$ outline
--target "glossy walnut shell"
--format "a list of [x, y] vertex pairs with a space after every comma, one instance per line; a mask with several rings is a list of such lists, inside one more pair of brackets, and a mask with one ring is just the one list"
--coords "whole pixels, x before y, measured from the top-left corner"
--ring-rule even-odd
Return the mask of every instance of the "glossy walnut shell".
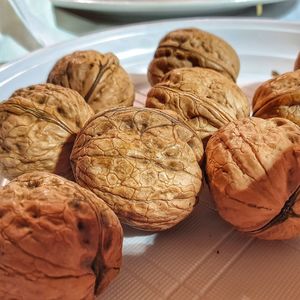
[[276, 77], [264, 83], [257, 89], [253, 98], [253, 112], [254, 116], [262, 118], [282, 117], [290, 120], [300, 126], [300, 70], [298, 70], [293, 72], [289, 72]]
[[71, 54], [65, 56], [58, 60], [49, 74], [48, 78], [48, 82], [70, 88], [80, 93], [88, 104], [97, 112], [110, 108], [121, 106], [132, 106], [134, 99], [134, 86], [128, 74], [121, 66], [118, 59], [114, 54], [110, 53], [103, 54], [92, 50], [86, 51], [77, 51]]
[[46, 300], [59, 299], [70, 300], [79, 299], [92, 300], [113, 280], [118, 273], [120, 268], [122, 255], [122, 228], [115, 214], [102, 200], [92, 193], [76, 184], [56, 175], [44, 172], [33, 172], [22, 175], [0, 189], [0, 243], [1, 247], [0, 266], [0, 300], [7, 300], [15, 299]]
[[93, 115], [93, 111], [76, 91], [62, 87], [49, 84], [43, 84], [41, 85], [36, 85], [21, 89], [15, 92], [10, 99], [0, 104], [0, 174], [5, 177], [11, 179], [27, 172], [36, 171], [34, 170], [52, 172], [68, 178], [73, 178], [69, 158], [77, 132], [81, 129], [87, 120]]
[[213, 135], [209, 141], [206, 149], [207, 163], [206, 167], [210, 188], [220, 215], [239, 230], [245, 232], [262, 239], [279, 240], [294, 238], [300, 235], [300, 127], [286, 119], [276, 118], [266, 120], [257, 118], [246, 118], [228, 124]]
[[154, 55], [154, 57], [148, 68], [148, 79], [151, 85], [153, 85], [161, 81], [161, 80], [166, 73], [176, 68], [191, 67], [198, 67], [209, 68], [217, 71], [235, 82], [238, 75], [240, 67], [239, 57], [233, 48], [226, 42], [222, 39], [210, 33], [194, 28], [187, 28], [185, 29], [179, 29], [171, 32], [161, 39]]
[[202, 173], [199, 164], [202, 158], [203, 152], [202, 142], [190, 127], [170, 115], [158, 110], [132, 107], [115, 109], [97, 115], [89, 121], [77, 137], [71, 156], [71, 161], [76, 182], [91, 190], [107, 203], [124, 223], [140, 229], [154, 231], [165, 230], [177, 224], [189, 215], [197, 202], [196, 198], [201, 186]]
[[249, 116], [250, 110], [247, 98], [240, 88], [236, 84], [219, 73], [213, 70], [202, 68], [182, 68], [172, 70], [163, 77], [162, 81], [151, 88], [147, 95], [146, 106], [154, 108], [173, 110], [181, 116], [197, 133], [204, 142], [218, 129], [231, 121]]

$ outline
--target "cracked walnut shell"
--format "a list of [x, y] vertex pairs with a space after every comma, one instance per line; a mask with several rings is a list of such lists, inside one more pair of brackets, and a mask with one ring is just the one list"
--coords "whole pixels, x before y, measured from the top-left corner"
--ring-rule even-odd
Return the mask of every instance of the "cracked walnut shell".
[[129, 76], [126, 72], [120, 65], [118, 58], [114, 54], [110, 53], [103, 54], [92, 50], [87, 51], [77, 51], [71, 54], [65, 56], [58, 60], [49, 74], [47, 82], [59, 85], [75, 90], [84, 97], [85, 101], [91, 106], [95, 113], [110, 108], [121, 106], [132, 106], [134, 99], [134, 86]]
[[49, 171], [68, 178], [73, 177], [69, 159], [72, 147], [77, 133], [88, 119], [93, 115], [91, 108], [87, 105], [82, 97], [76, 92], [70, 89], [50, 84], [41, 84], [32, 86], [18, 90], [5, 102], [0, 104], [0, 174], [6, 178], [11, 179], [27, 172], [36, 171]]
[[226, 42], [222, 39], [210, 33], [194, 28], [188, 28], [184, 29], [180, 29], [170, 32], [160, 41], [153, 58], [148, 68], [148, 79], [151, 85], [158, 83], [166, 73], [176, 68], [191, 67], [198, 67], [209, 68], [219, 72], [230, 79], [236, 82], [240, 67], [239, 57], [233, 48]]
[[257, 117], [264, 118], [280, 117], [288, 119], [293, 122], [300, 126], [300, 70], [298, 70], [293, 72], [289, 72], [278, 76], [264, 83], [257, 89], [253, 98], [253, 115]]
[[122, 228], [117, 217], [107, 205], [94, 194], [76, 184], [56, 175], [44, 172], [33, 172], [19, 176], [0, 190], [0, 300], [22, 299], [39, 300], [59, 299], [64, 300], [91, 300], [102, 291], [119, 272], [122, 256]]
[[294, 238], [300, 235], [300, 128], [288, 120], [282, 118], [262, 119], [252, 117], [230, 123], [214, 134], [209, 141], [206, 149], [207, 163], [206, 167], [210, 188], [220, 215], [239, 230], [246, 232], [261, 239], [280, 240]]
[[236, 84], [219, 73], [213, 70], [202, 68], [182, 68], [172, 70], [163, 77], [162, 81], [151, 88], [147, 95], [146, 106], [154, 108], [173, 110], [179, 114], [198, 134], [200, 138], [205, 141], [218, 129], [231, 121], [249, 116], [250, 110], [248, 100], [242, 91]]
[[167, 113], [158, 110], [132, 107], [115, 109], [94, 116], [85, 126], [77, 137], [71, 156], [71, 161], [76, 182], [91, 190], [107, 203], [124, 223], [140, 229], [157, 231], [167, 229], [177, 224], [190, 214], [197, 202], [196, 198], [201, 186], [202, 174], [199, 164], [202, 160], [203, 152], [202, 142], [190, 127]]

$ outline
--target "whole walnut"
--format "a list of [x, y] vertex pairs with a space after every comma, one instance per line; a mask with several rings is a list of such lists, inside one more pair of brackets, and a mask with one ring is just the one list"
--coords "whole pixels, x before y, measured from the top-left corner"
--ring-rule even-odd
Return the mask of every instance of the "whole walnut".
[[295, 71], [299, 69], [300, 69], [300, 52], [299, 52], [294, 65], [294, 69]]
[[182, 68], [175, 69], [166, 74], [160, 82], [151, 88], [147, 95], [146, 106], [154, 108], [174, 110], [193, 128], [204, 142], [216, 131], [221, 127], [231, 121], [249, 116], [250, 112], [249, 104], [246, 96], [236, 84], [219, 73], [213, 70], [202, 68]]
[[126, 72], [120, 65], [118, 58], [112, 53], [103, 54], [92, 50], [85, 51], [77, 51], [71, 54], [65, 56], [58, 60], [49, 74], [47, 82], [59, 85], [75, 90], [81, 94], [89, 105], [97, 112], [110, 108], [121, 106], [132, 106], [133, 104], [135, 94], [134, 91], [134, 86], [129, 76]]
[[77, 137], [71, 156], [71, 161], [76, 182], [92, 191], [107, 203], [124, 223], [140, 229], [157, 231], [168, 229], [181, 221], [190, 214], [197, 202], [196, 198], [201, 186], [202, 174], [199, 164], [203, 155], [203, 147], [201, 141], [189, 126], [170, 115], [158, 110], [132, 107], [126, 108], [113, 109], [94, 116], [85, 126]]
[[44, 172], [33, 172], [22, 175], [11, 182], [0, 190], [0, 300], [7, 300], [15, 299], [46, 300], [58, 299], [69, 300], [82, 299], [91, 300], [102, 291], [119, 272], [122, 256], [122, 228], [115, 214], [102, 200], [92, 193], [76, 184], [56, 175]]
[[253, 112], [254, 116], [262, 118], [282, 117], [288, 119], [293, 122], [300, 126], [300, 70], [298, 70], [293, 72], [289, 72], [276, 77], [262, 84], [256, 91], [253, 98]]
[[148, 79], [151, 85], [158, 83], [166, 73], [176, 68], [191, 67], [200, 67], [209, 68], [217, 71], [235, 82], [238, 75], [240, 67], [239, 57], [233, 48], [226, 42], [222, 39], [210, 33], [194, 28], [187, 28], [185, 29], [179, 29], [171, 32], [161, 39], [154, 55], [154, 57], [148, 68]]
[[210, 188], [220, 215], [239, 230], [246, 232], [259, 238], [272, 240], [277, 239], [282, 240], [300, 236], [300, 127], [286, 119], [276, 118], [266, 120], [253, 117], [231, 122], [213, 135], [209, 141], [206, 150], [207, 163], [206, 167]]
[[69, 178], [73, 177], [69, 159], [72, 147], [77, 133], [88, 119], [93, 115], [92, 109], [87, 105], [82, 97], [75, 91], [62, 87], [49, 84], [41, 84], [32, 86], [18, 90], [5, 102], [0, 104], [0, 174], [6, 178], [11, 179], [24, 173], [34, 171], [49, 171], [63, 176]]

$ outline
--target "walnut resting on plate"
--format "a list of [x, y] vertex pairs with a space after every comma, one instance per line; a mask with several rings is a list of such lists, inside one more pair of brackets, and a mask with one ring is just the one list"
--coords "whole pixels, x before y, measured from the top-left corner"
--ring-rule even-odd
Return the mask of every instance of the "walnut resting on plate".
[[110, 108], [121, 106], [132, 106], [134, 99], [134, 86], [129, 76], [121, 66], [118, 59], [114, 54], [110, 53], [103, 54], [92, 50], [86, 51], [77, 51], [71, 54], [65, 56], [58, 60], [49, 74], [48, 78], [48, 82], [60, 85], [75, 90], [81, 94], [89, 105], [97, 112]]
[[87, 105], [82, 97], [76, 92], [70, 89], [50, 84], [45, 84], [41, 85], [36, 85], [21, 89], [15, 92], [10, 99], [5, 102], [0, 104], [0, 174], [6, 178], [11, 179], [24, 173], [34, 171], [49, 171], [63, 176], [68, 178], [72, 178], [72, 172], [69, 160], [70, 153], [77, 133], [88, 119], [93, 115], [92, 109]]
[[259, 238], [272, 240], [277, 239], [288, 239], [300, 236], [300, 127], [286, 119], [276, 118], [266, 120], [252, 117], [230, 123], [214, 134], [209, 141], [206, 148], [207, 162], [207, 172], [210, 188], [220, 215], [239, 230], [246, 232]]
[[107, 203], [124, 223], [140, 229], [157, 231], [167, 229], [177, 224], [189, 215], [197, 202], [196, 197], [201, 187], [202, 173], [199, 164], [203, 155], [203, 147], [201, 141], [190, 127], [167, 113], [158, 110], [132, 107], [126, 108], [113, 109], [94, 116], [85, 126], [77, 137], [71, 156], [71, 162], [76, 182], [92, 191]]
[[74, 183], [56, 175], [44, 172], [32, 172], [20, 176], [12, 181], [6, 186], [0, 189], [0, 299], [5, 300], [17, 299], [44, 300], [60, 299], [65, 300], [93, 300], [109, 283], [119, 272], [122, 256], [122, 243], [123, 231], [118, 219], [111, 209], [100, 199], [96, 195]]
[[170, 32], [160, 41], [153, 58], [148, 68], [148, 79], [151, 85], [158, 83], [166, 73], [176, 68], [191, 67], [198, 67], [209, 68], [219, 72], [230, 79], [236, 82], [240, 67], [239, 57], [233, 48], [226, 42], [222, 39], [210, 33], [194, 28], [188, 28], [184, 29], [180, 29]]
[[248, 100], [244, 93], [236, 84], [219, 73], [213, 70], [202, 68], [182, 68], [172, 70], [163, 77], [162, 81], [151, 88], [147, 95], [146, 106], [154, 108], [172, 110], [178, 113], [197, 133], [204, 142], [216, 131], [221, 127], [231, 121], [249, 116], [250, 110]]
[[282, 117], [288, 119], [293, 122], [300, 126], [300, 70], [298, 70], [293, 72], [289, 72], [276, 77], [275, 78], [265, 82], [257, 89], [253, 98], [253, 112], [254, 116], [262, 118]]

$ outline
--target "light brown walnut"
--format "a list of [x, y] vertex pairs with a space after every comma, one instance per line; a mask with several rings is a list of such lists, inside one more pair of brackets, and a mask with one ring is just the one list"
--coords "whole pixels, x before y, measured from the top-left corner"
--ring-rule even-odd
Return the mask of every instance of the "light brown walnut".
[[234, 120], [248, 117], [250, 113], [248, 99], [242, 91], [236, 84], [219, 73], [213, 70], [202, 68], [182, 68], [175, 69], [166, 74], [160, 82], [151, 88], [147, 95], [146, 106], [154, 108], [173, 110], [179, 114], [197, 133], [204, 142], [216, 131], [221, 127]]
[[104, 202], [91, 192], [70, 181], [56, 175], [44, 172], [33, 172], [22, 175], [11, 182], [0, 190], [0, 300], [19, 299], [42, 300], [93, 300], [115, 277], [119, 272], [122, 256], [122, 245], [123, 231], [118, 219], [111, 209]]
[[153, 85], [161, 81], [161, 80], [166, 73], [176, 68], [191, 67], [198, 67], [209, 68], [219, 72], [235, 82], [239, 73], [240, 65], [239, 57], [233, 48], [224, 40], [210, 33], [194, 28], [187, 28], [175, 30], [169, 33], [164, 37], [160, 41], [153, 58], [148, 68], [148, 79], [151, 85]]
[[110, 108], [121, 106], [132, 106], [134, 99], [134, 86], [129, 76], [121, 66], [118, 59], [114, 54], [110, 53], [103, 54], [92, 50], [85, 51], [77, 51], [71, 54], [65, 56], [58, 60], [50, 72], [47, 81], [59, 85], [75, 90], [81, 94], [89, 105], [97, 112]]
[[206, 169], [209, 181], [210, 188], [220, 215], [239, 230], [259, 238], [273, 240], [281, 240], [293, 238], [300, 236], [300, 128], [295, 124], [284, 118], [262, 119], [252, 117], [232, 122], [214, 134], [208, 142], [206, 150], [207, 164]]
[[76, 182], [92, 191], [107, 203], [123, 222], [139, 229], [156, 231], [168, 229], [183, 220], [190, 214], [197, 202], [196, 198], [201, 186], [202, 174], [199, 164], [202, 160], [203, 152], [202, 142], [188, 125], [168, 114], [158, 110], [132, 107], [115, 109], [97, 115], [88, 122], [77, 137], [71, 156], [71, 161]]
[[71, 179], [73, 177], [69, 159], [70, 154], [77, 132], [82, 128], [85, 123], [93, 114], [92, 110], [78, 93], [70, 89], [50, 84], [44, 84], [40, 85], [36, 85], [21, 89], [15, 92], [10, 99], [0, 104], [0, 174], [6, 178], [11, 179], [24, 173], [34, 171], [48, 171]]
[[266, 118], [279, 117], [288, 119], [293, 122], [300, 126], [300, 68], [299, 70], [292, 72], [285, 73], [263, 83], [256, 91], [253, 98], [253, 112], [254, 116], [262, 118]]

